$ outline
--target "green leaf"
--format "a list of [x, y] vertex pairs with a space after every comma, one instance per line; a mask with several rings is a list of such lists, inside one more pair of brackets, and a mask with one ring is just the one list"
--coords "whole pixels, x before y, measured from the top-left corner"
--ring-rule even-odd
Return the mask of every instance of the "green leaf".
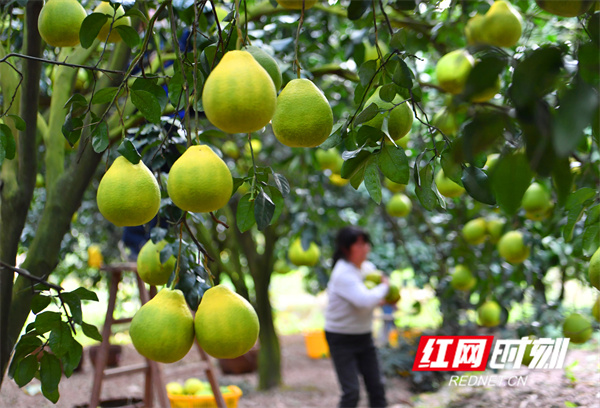
[[506, 114], [498, 112], [483, 112], [475, 115], [475, 117], [464, 125], [462, 129], [462, 145], [464, 157], [466, 162], [474, 163], [478, 154], [489, 149], [497, 140], [503, 137], [505, 126], [508, 120]]
[[379, 109], [377, 105], [374, 103], [372, 103], [368, 106], [359, 114], [357, 116], [354, 120], [354, 126], [357, 126], [372, 119], [379, 113]]
[[[376, 142], [381, 140], [385, 138], [385, 134], [381, 130], [367, 125], [363, 125], [358, 129], [356, 137], [356, 142], [359, 146], [363, 146], [369, 142]], [[369, 143], [372, 145], [373, 143]]]
[[35, 294], [37, 295], [34, 295], [31, 301], [31, 311], [35, 314], [37, 314], [47, 307], [51, 302], [51, 297], [49, 296], [45, 296], [39, 293]]
[[467, 193], [476, 200], [483, 203], [495, 206], [496, 202], [494, 195], [492, 193], [490, 183], [487, 174], [482, 170], [474, 166], [465, 167], [463, 172], [462, 183]]
[[60, 313], [51, 311], [47, 311], [41, 313], [36, 316], [35, 323], [35, 327], [37, 331], [41, 334], [43, 334], [56, 328], [59, 327], [61, 322], [62, 322]]
[[252, 194], [248, 193], [241, 198], [238, 204], [236, 214], [236, 223], [238, 228], [242, 233], [248, 231], [256, 222], [254, 214], [254, 201], [251, 201], [251, 195]]
[[598, 93], [594, 88], [579, 78], [575, 80], [574, 86], [563, 94], [560, 101], [560, 107], [556, 110], [552, 136], [555, 153], [560, 157], [568, 157], [577, 147], [580, 142], [585, 136], [584, 129], [589, 126], [598, 110]]
[[522, 197], [529, 186], [533, 176], [526, 157], [521, 153], [501, 156], [490, 173], [492, 190], [495, 197], [500, 208], [508, 214], [515, 214], [521, 206]]
[[379, 95], [382, 100], [386, 102], [390, 102], [391, 103], [393, 101], [397, 94], [396, 87], [393, 83], [390, 83], [382, 86], [379, 92]]
[[19, 362], [26, 356], [32, 353], [36, 350], [41, 347], [43, 343], [40, 338], [36, 335], [26, 334], [21, 337], [16, 345], [15, 350], [13, 354], [8, 372], [9, 376], [14, 377]]
[[152, 94], [158, 101], [160, 105], [161, 110], [164, 110], [168, 102], [168, 98], [164, 88], [160, 86], [156, 83], [157, 79], [153, 79], [138, 78], [134, 82], [130, 88], [137, 91], [146, 91]]
[[596, 223], [585, 227], [582, 238], [583, 250], [585, 256], [591, 256], [600, 246], [600, 223]]
[[65, 356], [70, 348], [73, 341], [73, 337], [68, 323], [62, 321], [59, 326], [51, 331], [49, 337], [49, 344], [52, 351], [58, 358]]
[[168, 83], [168, 96], [171, 103], [176, 109], [182, 109], [185, 105], [185, 97], [184, 99], [185, 92], [184, 87], [185, 83], [183, 75], [177, 68], [178, 64], [175, 64], [176, 68], [176, 72], [171, 78]]
[[374, 60], [370, 60], [363, 63], [360, 67], [359, 72], [359, 76], [360, 82], [363, 87], [367, 87], [370, 82], [371, 82], [377, 71], [377, 62]]
[[23, 387], [27, 384], [33, 379], [39, 368], [39, 362], [36, 355], [30, 355], [19, 361], [15, 372], [13, 378], [15, 382], [19, 387]]
[[586, 215], [586, 219], [584, 225], [586, 227], [598, 224], [599, 226], [600, 224], [600, 204], [589, 208]]
[[16, 151], [16, 144], [11, 130], [8, 126], [4, 124], [0, 124], [0, 166], [5, 159], [11, 160], [15, 157]]
[[72, 318], [77, 324], [81, 324], [82, 320], [82, 315], [81, 300], [77, 295], [73, 293], [65, 292], [62, 296], [63, 301], [68, 305]]
[[92, 147], [96, 153], [101, 153], [106, 150], [109, 146], [110, 140], [109, 142], [108, 127], [106, 122], [102, 121], [94, 126], [91, 133], [92, 141]]
[[106, 104], [112, 102], [116, 95], [119, 90], [119, 87], [108, 87], [99, 90], [93, 94], [91, 102], [93, 104]]
[[148, 20], [145, 14], [138, 9], [136, 8], [131, 8], [125, 12], [124, 16], [131, 16], [136, 17], [140, 19], [147, 24]]
[[26, 129], [26, 124], [24, 120], [19, 116], [15, 114], [9, 114], [5, 116], [8, 117], [12, 119], [15, 125], [15, 128], [20, 131], [25, 131]]
[[270, 196], [272, 200], [275, 205], [275, 210], [270, 224], [275, 224], [282, 212], [285, 205], [284, 197], [283, 197], [281, 191], [276, 188], [272, 186], [268, 186], [269, 192], [270, 192]]
[[[340, 174], [342, 178], [349, 179], [356, 174], [359, 170], [363, 169], [367, 161], [372, 154], [367, 151], [361, 150], [353, 156], [349, 158], [345, 158], [342, 168]], [[345, 157], [347, 151], [343, 156]], [[362, 183], [362, 177], [361, 180]]]
[[157, 98], [151, 93], [147, 91], [143, 90], [135, 90], [131, 89], [131, 101], [147, 120], [151, 122], [156, 124], [160, 122], [160, 117], [162, 112], [160, 104]]
[[392, 181], [401, 184], [408, 184], [410, 175], [409, 164], [405, 153], [403, 149], [399, 147], [397, 148], [391, 145], [384, 145], [384, 146], [378, 156], [378, 164], [383, 175]]
[[272, 200], [264, 191], [260, 191], [254, 202], [254, 216], [258, 229], [262, 231], [268, 226], [272, 219], [274, 214], [275, 209], [275, 205]]
[[81, 325], [82, 330], [85, 336], [94, 340], [102, 342], [102, 336], [98, 330], [96, 326], [89, 324], [85, 322], [82, 322]]
[[573, 179], [573, 175], [570, 168], [570, 163], [568, 159], [563, 159], [561, 160], [556, 160], [554, 165], [552, 169], [552, 178], [556, 193], [557, 193], [558, 201], [557, 203], [558, 207], [562, 207], [565, 203], [568, 197], [572, 190]]
[[419, 170], [419, 177], [420, 183], [417, 184], [415, 188], [415, 192], [419, 201], [424, 208], [430, 211], [433, 210], [438, 202], [438, 198], [434, 191], [433, 192], [432, 187], [434, 176], [432, 164], [428, 164]]
[[496, 86], [498, 80], [501, 73], [505, 71], [507, 63], [506, 59], [496, 54], [487, 56], [477, 63], [470, 72], [463, 92], [463, 97], [467, 100], [478, 94]]
[[78, 117], [86, 113], [88, 106], [88, 102], [86, 98], [82, 95], [77, 93], [70, 97], [64, 106], [65, 109], [69, 109], [72, 116], [74, 117]]
[[574, 205], [576, 206], [569, 207], [567, 211], [567, 221], [563, 228], [562, 234], [565, 242], [570, 242], [573, 237], [573, 233], [575, 225], [581, 218], [584, 212], [584, 205]]
[[412, 89], [413, 85], [412, 79], [413, 75], [412, 72], [405, 62], [400, 58], [398, 58], [399, 64], [395, 71], [393, 75], [393, 79], [394, 83], [401, 87], [408, 89]]
[[555, 89], [555, 83], [563, 66], [561, 49], [557, 47], [543, 47], [535, 50], [528, 55], [516, 66], [509, 91], [509, 97], [518, 109], [531, 105], [535, 100], [542, 97]]
[[368, 192], [371, 197], [377, 204], [381, 204], [382, 195], [380, 175], [379, 169], [375, 160], [370, 160], [368, 165], [366, 166], [364, 174], [364, 182]]
[[133, 164], [138, 164], [141, 159], [141, 156], [135, 147], [130, 139], [126, 138], [122, 142], [117, 150], [120, 154], [126, 158]]
[[130, 26], [124, 25], [120, 25], [112, 28], [117, 31], [127, 46], [132, 49], [136, 48], [140, 42], [140, 38], [138, 33], [135, 29]]
[[366, 11], [370, 9], [371, 3], [370, 1], [358, 0], [351, 0], [349, 5], [347, 9], [348, 19], [351, 20], [359, 20]]
[[59, 359], [54, 355], [50, 353], [44, 353], [41, 359], [40, 372], [40, 378], [43, 394], [46, 398], [55, 403], [58, 401], [59, 397], [58, 385], [62, 375], [61, 365]]
[[83, 350], [82, 345], [73, 339], [67, 353], [61, 360], [64, 373], [67, 378], [70, 377], [79, 364], [82, 358]]
[[82, 22], [79, 35], [80, 39], [81, 46], [86, 49], [90, 47], [100, 32], [101, 29], [108, 19], [108, 15], [101, 13], [91, 13]]
[[65, 116], [65, 121], [62, 127], [62, 133], [72, 148], [79, 139], [81, 135], [83, 124], [82, 118], [78, 117], [73, 117], [71, 111]]
[[70, 292], [78, 296], [81, 300], [85, 300], [98, 301], [98, 298], [96, 293], [92, 291], [82, 287], [80, 287]]
[[290, 186], [288, 180], [282, 175], [273, 171], [273, 176], [275, 184], [275, 185], [280, 192], [282, 196], [283, 197], [287, 197], [289, 194], [291, 190], [290, 191]]
[[394, 33], [390, 41], [390, 47], [397, 50], [400, 50], [404, 51], [405, 47], [404, 45], [407, 39], [407, 35], [405, 31], [406, 30], [400, 29]]
[[462, 180], [463, 170], [461, 163], [455, 161], [453, 151], [454, 143], [451, 147], [443, 151], [441, 157], [440, 163], [444, 172], [445, 176], [453, 181], [458, 184], [461, 184], [458, 182]]
[[592, 200], [596, 197], [597, 193], [595, 189], [587, 187], [583, 187], [585, 188], [581, 188], [570, 194], [565, 205], [565, 209], [570, 209], [585, 205], [588, 200]]

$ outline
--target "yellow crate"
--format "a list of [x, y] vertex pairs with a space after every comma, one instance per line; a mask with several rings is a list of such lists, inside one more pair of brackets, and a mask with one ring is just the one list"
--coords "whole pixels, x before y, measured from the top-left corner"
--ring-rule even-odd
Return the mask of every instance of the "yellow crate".
[[316, 359], [329, 357], [329, 349], [328, 344], [326, 340], [324, 330], [315, 330], [313, 331], [309, 331], [304, 333], [305, 344], [306, 348], [307, 355], [311, 358]]
[[[217, 404], [213, 395], [203, 395], [199, 396], [189, 395], [176, 395], [167, 393], [172, 408], [217, 408]], [[231, 392], [222, 395], [228, 408], [237, 408], [239, 399], [242, 395], [242, 390], [238, 387], [234, 385], [227, 386]]]

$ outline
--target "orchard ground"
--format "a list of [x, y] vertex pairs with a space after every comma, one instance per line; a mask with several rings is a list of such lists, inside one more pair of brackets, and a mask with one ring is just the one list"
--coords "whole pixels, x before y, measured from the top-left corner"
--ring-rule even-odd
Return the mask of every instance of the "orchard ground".
[[[302, 331], [322, 327], [326, 297], [322, 293], [314, 296], [303, 290], [304, 270], [300, 270], [284, 275], [274, 275], [271, 286], [271, 296], [276, 313], [275, 320], [280, 336], [283, 366], [283, 383], [281, 387], [266, 392], [256, 391], [257, 373], [232, 376], [219, 374], [219, 382], [223, 385], [236, 384], [245, 392], [238, 407], [331, 407], [337, 404], [338, 389], [334, 371], [329, 359], [314, 360], [307, 357]], [[599, 335], [595, 333], [593, 339], [584, 346], [571, 346], [563, 370], [506, 370], [499, 373], [486, 372], [485, 375], [527, 376], [527, 385], [519, 387], [444, 387], [435, 393], [413, 394], [408, 381], [401, 377], [387, 378], [387, 394], [392, 407], [470, 407], [588, 407], [597, 406], [600, 396], [600, 364]], [[54, 406], [41, 395], [37, 379], [21, 390], [13, 381], [5, 381], [0, 392], [0, 407], [26, 408], [33, 407], [47, 407], [70, 408], [87, 403], [92, 385], [93, 368], [86, 351], [82, 371], [60, 382], [61, 399]], [[417, 322], [427, 321], [434, 327], [440, 320], [432, 290], [416, 288], [405, 282], [411, 280], [412, 270], [405, 270], [392, 273], [392, 280], [402, 285], [402, 299], [398, 305], [397, 322], [401, 327], [417, 327]], [[143, 389], [142, 374], [106, 380], [103, 387], [102, 399], [141, 397]], [[189, 377], [205, 378], [198, 366], [200, 356], [194, 347], [186, 357], [178, 363], [162, 365], [165, 380], [182, 382]], [[125, 327], [110, 340], [124, 345], [120, 365], [134, 364], [143, 361], [131, 345]], [[126, 283], [121, 286], [120, 315], [129, 316], [139, 307], [134, 286]], [[568, 284], [566, 303], [574, 308], [585, 308], [587, 303], [581, 299], [594, 299], [588, 289], [576, 284]], [[89, 321], [101, 326], [106, 305], [106, 290], [98, 290], [101, 304], [88, 304], [83, 314]], [[528, 306], [513, 308], [511, 321], [528, 317]], [[419, 315], [414, 313], [413, 304], [417, 300], [422, 306]], [[377, 334], [382, 323], [376, 321], [374, 329]], [[473, 319], [475, 314], [466, 313], [464, 319]], [[363, 391], [361, 406], [367, 406]]]

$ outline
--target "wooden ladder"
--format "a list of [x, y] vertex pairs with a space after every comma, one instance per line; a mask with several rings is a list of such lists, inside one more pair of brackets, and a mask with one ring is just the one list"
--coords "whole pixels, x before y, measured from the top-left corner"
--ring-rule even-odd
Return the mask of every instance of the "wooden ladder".
[[[108, 369], [106, 368], [109, 355], [109, 338], [112, 332], [112, 325], [131, 322], [133, 317], [117, 319], [113, 316], [117, 299], [118, 286], [122, 279], [123, 272], [134, 272], [142, 305], [149, 301], [156, 293], [156, 286], [151, 286], [149, 292], [137, 272], [137, 265], [133, 262], [129, 262], [105, 266], [101, 269], [110, 275], [109, 295], [107, 311], [102, 333], [102, 341], [96, 356], [92, 390], [89, 407], [94, 408], [99, 405], [103, 379], [144, 371], [145, 377], [144, 397], [143, 399], [144, 407], [151, 408], [153, 404], [154, 390], [158, 395], [158, 408], [166, 408], [170, 406], [160, 365], [156, 362], [146, 358], [144, 363]], [[201, 348], [196, 340], [195, 342], [203, 362], [205, 374], [211, 385], [218, 408], [226, 408], [226, 404], [220, 391], [214, 367], [205, 351]]]

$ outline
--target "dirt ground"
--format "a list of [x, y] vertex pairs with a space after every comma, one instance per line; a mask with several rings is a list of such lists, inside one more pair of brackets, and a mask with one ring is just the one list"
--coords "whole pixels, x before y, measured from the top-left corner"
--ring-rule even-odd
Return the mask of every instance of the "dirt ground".
[[[528, 375], [527, 385], [520, 387], [445, 387], [435, 393], [415, 395], [410, 392], [408, 382], [400, 378], [387, 379], [387, 398], [393, 408], [415, 407], [422, 408], [447, 407], [487, 408], [504, 407], [528, 408], [537, 407], [600, 407], [600, 354], [598, 350], [592, 351], [570, 350], [565, 366], [578, 362], [566, 370], [554, 370], [506, 372], [501, 375]], [[235, 384], [244, 391], [237, 407], [284, 408], [298, 407], [307, 408], [335, 407], [339, 396], [338, 386], [330, 360], [326, 359], [316, 360], [306, 357], [304, 341], [301, 335], [281, 336], [281, 344], [283, 367], [283, 385], [275, 390], [260, 392], [256, 390], [257, 373], [230, 376], [223, 375], [215, 364], [221, 385]], [[45, 400], [39, 391], [39, 383], [33, 382], [21, 391], [12, 380], [7, 379], [0, 390], [0, 408], [43, 408], [47, 407], [72, 408], [87, 403], [92, 385], [92, 366], [86, 354], [82, 372], [75, 373], [70, 379], [63, 378], [60, 384], [61, 397], [56, 406]], [[143, 390], [143, 377], [140, 373], [106, 380], [103, 385], [102, 400], [132, 397], [141, 397]], [[198, 368], [200, 359], [198, 351], [194, 348], [186, 358], [178, 363], [161, 365], [165, 381], [183, 381], [190, 377], [203, 378], [203, 372]], [[121, 358], [121, 366], [143, 361], [131, 346], [125, 346]], [[367, 407], [363, 391], [360, 407]]]

